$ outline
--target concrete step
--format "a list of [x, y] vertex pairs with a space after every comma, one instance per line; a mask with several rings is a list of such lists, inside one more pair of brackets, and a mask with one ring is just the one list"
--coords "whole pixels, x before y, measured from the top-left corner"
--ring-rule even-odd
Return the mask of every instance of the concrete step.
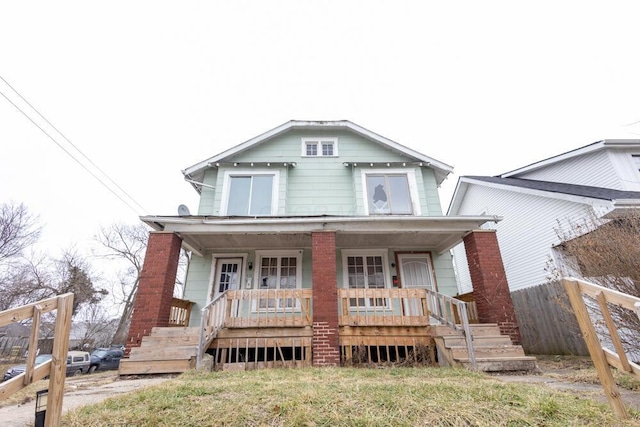
[[[511, 344], [509, 345], [502, 345], [487, 347], [478, 347], [474, 346], [474, 354], [476, 358], [493, 357], [520, 357], [525, 356], [524, 349], [520, 346], [511, 345]], [[464, 358], [468, 358], [467, 346], [454, 346], [450, 347], [446, 346], [452, 353], [453, 358], [457, 360]]]
[[[472, 338], [475, 347], [482, 346], [505, 345], [510, 345], [512, 342], [508, 336], [504, 335], [482, 335], [478, 336], [473, 336]], [[452, 345], [450, 346], [461, 345], [466, 345], [466, 340], [464, 336], [458, 335], [444, 335], [442, 337], [446, 345]]]
[[[534, 372], [538, 370], [537, 362], [535, 357], [527, 356], [523, 356], [521, 357], [498, 357], [476, 358], [476, 369], [485, 372], [514, 372], [518, 371], [527, 372]], [[468, 358], [462, 358], [458, 360], [464, 367], [471, 369], [471, 364]]]

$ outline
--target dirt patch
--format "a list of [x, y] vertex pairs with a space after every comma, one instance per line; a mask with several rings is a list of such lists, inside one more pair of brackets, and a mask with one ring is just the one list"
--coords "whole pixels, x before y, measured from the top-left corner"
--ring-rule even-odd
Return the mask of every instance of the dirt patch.
[[[63, 403], [63, 412], [83, 406], [98, 403], [110, 397], [126, 393], [140, 390], [146, 387], [156, 385], [175, 377], [175, 375], [155, 376], [142, 376], [120, 377], [115, 373], [109, 373], [93, 374], [67, 378], [65, 382], [65, 393]], [[0, 418], [3, 426], [14, 427], [33, 426], [35, 415], [35, 402], [33, 396], [24, 396], [19, 403], [0, 408]]]
[[[609, 404], [598, 378], [597, 374], [590, 357], [566, 356], [536, 356], [539, 370], [536, 374], [520, 374], [499, 373], [491, 375], [502, 381], [544, 385], [554, 389], [569, 392], [607, 404]], [[625, 405], [629, 409], [640, 411], [640, 382], [630, 376], [618, 373], [614, 370], [614, 376], [619, 384], [618, 389]]]

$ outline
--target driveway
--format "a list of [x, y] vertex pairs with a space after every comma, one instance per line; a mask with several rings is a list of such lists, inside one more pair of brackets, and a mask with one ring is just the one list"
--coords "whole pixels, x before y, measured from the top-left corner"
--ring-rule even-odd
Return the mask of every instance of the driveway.
[[[105, 384], [105, 377], [101, 376], [101, 382], [97, 384], [92, 375], [85, 375], [78, 377], [70, 377], [66, 379], [65, 386], [66, 390], [63, 401], [63, 412], [83, 406], [101, 402], [109, 397], [139, 390], [145, 387], [159, 384], [172, 378], [172, 376], [158, 376], [127, 379], [119, 379], [115, 371], [112, 378], [106, 378], [107, 381], [114, 380]], [[35, 398], [18, 405], [7, 406], [0, 409], [0, 418], [3, 427], [14, 427], [33, 426], [35, 418]]]

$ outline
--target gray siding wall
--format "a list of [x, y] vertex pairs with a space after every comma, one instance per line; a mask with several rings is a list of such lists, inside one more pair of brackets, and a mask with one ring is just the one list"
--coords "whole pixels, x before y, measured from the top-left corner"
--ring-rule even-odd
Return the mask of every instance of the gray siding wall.
[[614, 168], [621, 182], [621, 186], [623, 190], [632, 191], [640, 191], [640, 172], [632, 156], [634, 155], [638, 156], [640, 155], [640, 151], [634, 150], [609, 150], [609, 156]]
[[608, 151], [600, 151], [577, 157], [530, 172], [518, 175], [518, 178], [548, 181], [580, 185], [594, 186], [622, 190], [624, 190], [621, 179], [613, 165], [612, 160]]

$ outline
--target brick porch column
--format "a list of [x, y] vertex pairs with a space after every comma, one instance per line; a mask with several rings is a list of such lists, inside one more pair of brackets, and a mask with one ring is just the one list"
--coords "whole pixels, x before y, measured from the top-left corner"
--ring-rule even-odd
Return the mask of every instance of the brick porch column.
[[312, 269], [313, 291], [313, 366], [339, 366], [340, 362], [337, 282], [335, 232], [312, 232]]
[[477, 306], [480, 323], [496, 323], [500, 327], [501, 333], [509, 335], [514, 344], [521, 344], [520, 333], [498, 243], [495, 230], [479, 230], [471, 233], [464, 238], [464, 242], [471, 280], [473, 285], [473, 293]]
[[146, 252], [145, 259], [139, 282], [134, 304], [134, 309], [131, 321], [128, 338], [125, 345], [127, 356], [131, 348], [139, 346], [143, 336], [150, 335], [153, 326], [167, 326], [169, 318], [182, 240], [175, 234], [171, 232], [150, 232]]

